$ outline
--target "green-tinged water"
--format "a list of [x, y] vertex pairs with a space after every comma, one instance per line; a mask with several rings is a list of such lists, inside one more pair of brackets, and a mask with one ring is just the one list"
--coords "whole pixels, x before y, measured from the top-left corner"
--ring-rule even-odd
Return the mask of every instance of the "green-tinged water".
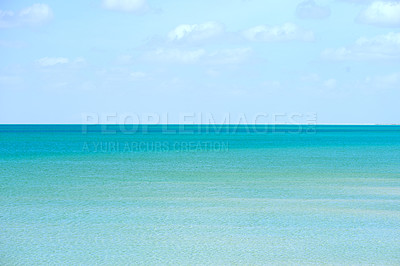
[[2, 125], [0, 129], [0, 265], [58, 265], [99, 264], [116, 265], [135, 264], [148, 265], [167, 264], [171, 265], [278, 264], [369, 264], [400, 265], [400, 126], [218, 126], [168, 126], [133, 127], [64, 125], [60, 126]]

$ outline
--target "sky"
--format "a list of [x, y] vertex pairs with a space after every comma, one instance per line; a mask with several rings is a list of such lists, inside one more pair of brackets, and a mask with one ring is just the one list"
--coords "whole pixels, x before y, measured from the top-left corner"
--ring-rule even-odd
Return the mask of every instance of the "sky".
[[280, 0], [224, 0], [182, 1], [156, 0], [101, 0], [77, 1], [43, 0], [43, 2], [1, 0], [0, 5], [0, 123], [189, 123], [226, 122], [227, 115], [230, 123], [400, 123], [400, 1], [336, 0]]

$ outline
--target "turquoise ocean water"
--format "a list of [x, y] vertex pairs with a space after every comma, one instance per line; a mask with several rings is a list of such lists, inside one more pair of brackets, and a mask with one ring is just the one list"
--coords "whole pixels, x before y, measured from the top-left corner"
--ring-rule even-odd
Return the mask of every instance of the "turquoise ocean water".
[[172, 265], [277, 264], [367, 264], [400, 265], [400, 126], [189, 126], [151, 126], [1, 125], [0, 130], [0, 265], [90, 265], [97, 264], [118, 265], [131, 264], [148, 265], [167, 264]]

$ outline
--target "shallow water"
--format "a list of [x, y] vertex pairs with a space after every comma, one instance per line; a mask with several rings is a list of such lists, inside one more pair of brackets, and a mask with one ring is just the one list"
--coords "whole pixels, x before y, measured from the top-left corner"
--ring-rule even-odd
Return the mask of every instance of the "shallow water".
[[0, 265], [63, 264], [257, 264], [400, 264], [400, 126], [320, 126], [308, 127], [284, 126], [252, 128], [227, 126], [216, 129], [205, 126], [171, 127], [167, 130], [158, 126], [128, 130], [110, 126], [106, 130], [98, 126], [83, 128], [78, 125], [52, 126], [9, 126], [0, 126]]

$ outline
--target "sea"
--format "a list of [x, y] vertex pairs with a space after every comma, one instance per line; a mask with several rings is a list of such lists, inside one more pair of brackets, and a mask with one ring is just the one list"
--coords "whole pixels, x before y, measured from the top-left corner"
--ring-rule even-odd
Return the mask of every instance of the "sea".
[[0, 265], [321, 265], [400, 265], [400, 126], [392, 125], [0, 125]]

